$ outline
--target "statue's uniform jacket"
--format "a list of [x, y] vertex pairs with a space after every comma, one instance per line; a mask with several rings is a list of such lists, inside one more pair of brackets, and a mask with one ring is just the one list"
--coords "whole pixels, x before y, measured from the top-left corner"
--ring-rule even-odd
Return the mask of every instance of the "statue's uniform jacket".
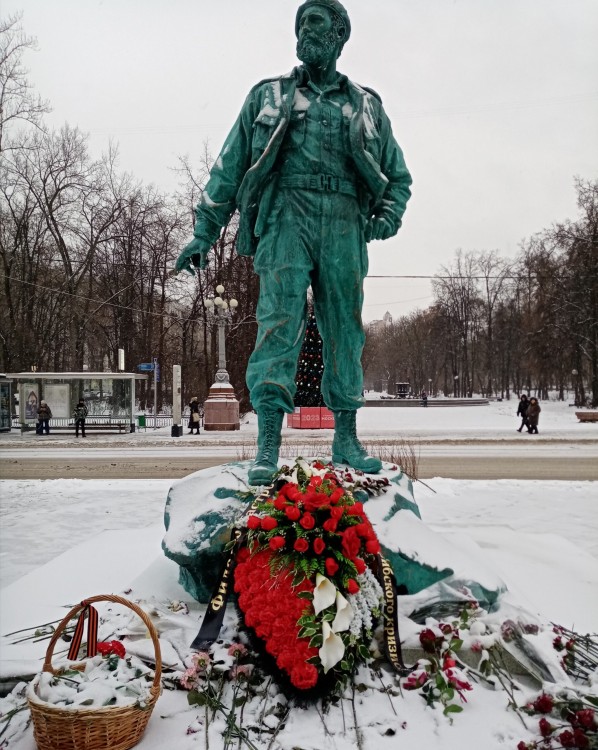
[[[196, 211], [195, 235], [213, 244], [235, 209], [241, 212], [236, 250], [242, 255], [255, 255], [255, 270], [260, 276], [260, 296], [257, 309], [258, 337], [246, 374], [254, 409], [273, 408], [290, 412], [293, 408], [295, 370], [305, 324], [305, 293], [309, 284], [313, 287], [317, 320], [323, 340], [324, 373], [321, 387], [325, 402], [333, 410], [358, 408], [362, 403], [361, 354], [364, 338], [361, 316], [364, 277], [367, 273], [367, 254], [363, 228], [372, 216], [383, 217], [397, 233], [410, 193], [411, 179], [401, 151], [392, 134], [390, 122], [377, 95], [339, 75], [337, 85], [320, 92], [310, 81], [305, 68], [297, 67], [287, 76], [263, 81], [251, 90], [214, 166]], [[336, 161], [314, 158], [314, 153], [330, 154], [317, 148], [321, 123], [329, 125], [323, 132], [340, 158]], [[325, 119], [314, 122], [312, 114], [333, 101], [337, 123], [332, 129]], [[309, 94], [313, 108], [305, 122], [298, 122], [310, 105], [303, 93]], [[289, 176], [309, 183], [289, 184]], [[311, 138], [305, 137], [303, 128], [311, 128]], [[330, 176], [340, 181], [330, 189]], [[294, 152], [288, 150], [296, 141], [299, 145]]]

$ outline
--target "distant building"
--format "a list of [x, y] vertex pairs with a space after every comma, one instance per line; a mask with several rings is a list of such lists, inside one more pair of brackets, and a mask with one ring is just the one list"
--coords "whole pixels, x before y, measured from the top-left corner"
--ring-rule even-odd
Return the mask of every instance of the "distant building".
[[368, 328], [371, 332], [376, 334], [382, 332], [386, 328], [392, 325], [393, 321], [392, 315], [387, 311], [381, 320], [375, 320], [368, 324]]

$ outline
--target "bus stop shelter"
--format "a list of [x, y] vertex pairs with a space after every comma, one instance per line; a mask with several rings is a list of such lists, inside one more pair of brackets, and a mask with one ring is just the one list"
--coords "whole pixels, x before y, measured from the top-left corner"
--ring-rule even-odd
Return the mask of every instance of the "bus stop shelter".
[[34, 429], [37, 419], [37, 409], [41, 400], [46, 401], [52, 412], [52, 421], [54, 425], [68, 424], [72, 419], [73, 410], [80, 399], [83, 399], [88, 409], [88, 418], [91, 422], [94, 418], [107, 425], [128, 423], [130, 432], [135, 432], [135, 381], [148, 379], [146, 374], [119, 372], [84, 372], [33, 372], [7, 373], [7, 378], [13, 382], [13, 392], [19, 393], [18, 415], [21, 429]]

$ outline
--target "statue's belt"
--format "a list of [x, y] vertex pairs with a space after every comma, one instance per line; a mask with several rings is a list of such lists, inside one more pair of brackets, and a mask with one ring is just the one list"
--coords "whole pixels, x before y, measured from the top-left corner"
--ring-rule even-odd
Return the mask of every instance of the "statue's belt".
[[357, 190], [355, 185], [352, 181], [343, 180], [336, 176], [323, 174], [307, 174], [305, 175], [298, 175], [282, 176], [279, 182], [279, 186], [283, 188], [290, 188], [303, 189], [321, 192], [337, 192], [357, 198]]

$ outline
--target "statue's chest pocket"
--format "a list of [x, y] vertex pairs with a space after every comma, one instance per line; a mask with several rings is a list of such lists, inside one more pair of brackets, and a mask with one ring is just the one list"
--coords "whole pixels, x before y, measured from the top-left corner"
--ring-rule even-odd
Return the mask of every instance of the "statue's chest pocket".
[[265, 114], [260, 114], [253, 123], [252, 149], [260, 153], [264, 151], [272, 136], [276, 125], [278, 121], [277, 117]]
[[292, 111], [290, 120], [282, 145], [282, 149], [287, 149], [300, 148], [303, 144], [305, 140], [306, 130], [306, 113], [303, 111]]

